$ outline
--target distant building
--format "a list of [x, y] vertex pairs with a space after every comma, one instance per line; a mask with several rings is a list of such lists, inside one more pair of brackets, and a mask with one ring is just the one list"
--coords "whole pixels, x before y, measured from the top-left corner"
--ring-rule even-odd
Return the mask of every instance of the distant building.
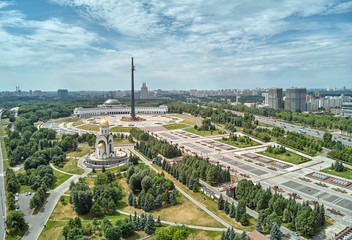
[[35, 96], [39, 97], [43, 96], [43, 92], [40, 90], [36, 90], [33, 92], [33, 96]]
[[141, 99], [148, 99], [148, 89], [145, 82], [142, 84], [140, 96]]
[[279, 109], [283, 108], [283, 93], [282, 88], [270, 88], [268, 94], [268, 106], [271, 108]]
[[59, 89], [57, 92], [59, 98], [64, 99], [62, 98], [67, 98], [68, 96], [68, 90], [66, 89]]
[[[85, 108], [79, 107], [74, 109], [74, 116], [79, 117], [89, 117], [101, 115], [112, 115], [125, 114], [123, 115], [131, 114], [131, 107], [126, 106], [121, 104], [118, 100], [114, 99], [107, 99], [103, 104], [99, 105], [95, 108]], [[168, 107], [164, 105], [162, 105], [158, 107], [135, 107], [135, 113], [138, 114], [166, 114], [168, 111]]]
[[343, 102], [342, 105], [342, 116], [345, 117], [352, 117], [352, 102]]
[[286, 90], [285, 109], [289, 110], [293, 112], [297, 112], [299, 111], [301, 112], [306, 111], [306, 88], [288, 88]]

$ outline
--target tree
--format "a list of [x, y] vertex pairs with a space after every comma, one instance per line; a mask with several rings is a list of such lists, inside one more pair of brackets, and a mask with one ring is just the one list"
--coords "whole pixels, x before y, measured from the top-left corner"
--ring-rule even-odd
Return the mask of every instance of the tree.
[[234, 204], [234, 202], [232, 202], [230, 210], [229, 215], [231, 218], [235, 218], [236, 210]]
[[274, 224], [270, 231], [270, 240], [280, 240], [282, 239], [281, 235], [282, 235], [280, 228], [278, 224], [274, 223]]
[[94, 173], [96, 173], [96, 171], [94, 167], [92, 169], [93, 174]]
[[121, 231], [119, 227], [117, 226], [111, 226], [107, 228], [104, 232], [104, 234], [107, 240], [120, 240], [121, 236]]
[[152, 215], [150, 214], [145, 224], [144, 231], [148, 234], [152, 234], [154, 232], [155, 228], [154, 220]]
[[84, 214], [89, 213], [93, 204], [93, 197], [92, 193], [87, 185], [83, 184], [84, 185], [78, 184], [71, 190], [70, 202], [73, 203], [74, 209], [78, 214]]
[[172, 205], [176, 205], [177, 204], [176, 195], [175, 191], [173, 191], [170, 196], [170, 204]]
[[241, 218], [240, 221], [241, 225], [244, 226], [248, 226], [249, 224], [249, 218], [247, 213], [244, 213]]
[[155, 209], [157, 209], [161, 207], [162, 207], [162, 198], [161, 194], [159, 194], [156, 199], [154, 205]]
[[160, 214], [157, 219], [157, 226], [160, 227], [161, 225], [161, 223]]
[[134, 197], [132, 191], [131, 191], [128, 197], [128, 204], [129, 206], [133, 206], [133, 201]]
[[235, 213], [235, 219], [238, 223], [240, 221], [241, 217], [241, 215], [239, 207], [237, 206]]
[[100, 205], [100, 202], [99, 204], [97, 200], [93, 205], [90, 211], [90, 213], [94, 216], [100, 216], [102, 213], [102, 209]]
[[147, 176], [144, 177], [141, 182], [142, 189], [144, 189], [146, 193], [153, 185], [153, 183], [151, 177], [147, 175]]
[[6, 225], [9, 230], [14, 232], [22, 230], [25, 226], [26, 225], [24, 217], [24, 213], [21, 211], [11, 211], [7, 217], [6, 220]]
[[223, 210], [224, 208], [224, 201], [221, 193], [220, 196], [221, 197], [219, 197], [217, 205], [219, 210]]
[[258, 232], [262, 232], [263, 231], [260, 220], [259, 219], [258, 217], [257, 223], [255, 227], [255, 228]]
[[227, 214], [229, 214], [230, 208], [229, 210], [229, 205], [227, 200], [225, 200], [224, 205], [224, 212]]

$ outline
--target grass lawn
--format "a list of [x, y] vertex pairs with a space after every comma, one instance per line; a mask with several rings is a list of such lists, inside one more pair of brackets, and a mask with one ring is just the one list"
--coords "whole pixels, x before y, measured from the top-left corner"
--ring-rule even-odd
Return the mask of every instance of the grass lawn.
[[[231, 218], [230, 218], [228, 214], [225, 214], [225, 212], [217, 209], [217, 202], [202, 192], [199, 192], [195, 193], [187, 188], [187, 187], [178, 181], [173, 177], [169, 174], [167, 172], [163, 171], [163, 172], [167, 178], [171, 179], [174, 183], [176, 185], [179, 187], [197, 201], [219, 217], [231, 225], [235, 228], [241, 230], [245, 230], [248, 232], [254, 231], [256, 223], [256, 219], [250, 216], [249, 217], [250, 225], [246, 227], [242, 226], [240, 223], [235, 221], [235, 219]], [[222, 224], [221, 227], [225, 227]]]
[[85, 130], [94, 131], [99, 131], [99, 126], [90, 124], [84, 124], [86, 125], [82, 125], [78, 127], [77, 128]]
[[67, 117], [69, 118], [62, 118], [54, 120], [54, 122], [77, 122], [82, 120], [78, 118], [73, 118]]
[[[306, 162], [311, 161], [311, 159], [307, 158], [297, 154], [287, 150], [286, 151], [285, 153], [277, 154], [265, 152], [258, 152], [259, 154], [277, 159], [290, 163], [297, 164], [305, 163]], [[291, 155], [289, 156], [285, 155], [288, 153]]]
[[[156, 219], [159, 214], [162, 220], [180, 223], [187, 224], [203, 226], [214, 227], [222, 227], [222, 225], [198, 207], [188, 199], [179, 193], [177, 197], [178, 204], [174, 206], [163, 206], [162, 208], [150, 211], [150, 212]], [[144, 211], [140, 209], [136, 209], [133, 207], [127, 204], [128, 200], [127, 200], [129, 193], [129, 188], [125, 178], [119, 179], [119, 186], [121, 186], [124, 195], [123, 199], [119, 201], [118, 210], [120, 210], [134, 214], [135, 210], [138, 214], [144, 213]]]
[[66, 156], [69, 157], [82, 157], [90, 153], [91, 149], [90, 147], [78, 147], [76, 151], [72, 151], [67, 153]]
[[218, 129], [214, 131], [199, 131], [193, 128], [189, 128], [184, 130], [201, 136], [206, 136], [219, 135], [224, 134], [226, 133], [221, 130], [218, 130]]
[[0, 141], [1, 139], [1, 147], [2, 151], [3, 159], [8, 159], [7, 150], [6, 152], [5, 142], [3, 137], [1, 137]]
[[84, 121], [80, 120], [75, 122], [71, 125], [74, 127], [78, 126], [83, 124], [83, 122]]
[[131, 132], [129, 131], [133, 128], [131, 127], [123, 127], [117, 126], [119, 127], [114, 127], [110, 129], [110, 132]]
[[119, 144], [131, 144], [131, 143], [128, 139], [124, 138], [125, 139], [117, 138], [115, 139], [114, 140], [114, 144], [118, 145]]
[[182, 115], [177, 115], [175, 116], [182, 119], [185, 120], [180, 123], [182, 123], [192, 125], [196, 124], [196, 120], [190, 117], [189, 117]]
[[32, 189], [31, 186], [25, 185], [20, 185], [20, 193], [30, 192], [34, 192], [36, 191]]
[[352, 179], [352, 169], [346, 167], [346, 165], [344, 165], [344, 170], [341, 172], [336, 172], [335, 170], [331, 170], [331, 168], [330, 167], [320, 170], [323, 172], [333, 175], [341, 177], [348, 179]]
[[77, 166], [78, 160], [79, 159], [71, 158], [66, 158], [64, 162], [63, 161], [64, 166], [61, 168], [60, 169], [57, 165], [56, 167], [61, 170], [65, 172], [71, 173], [74, 174], [80, 175], [84, 173], [84, 170], [81, 168]]
[[65, 174], [60, 172], [53, 169], [54, 177], [54, 183], [49, 187], [52, 189], [54, 189], [60, 185], [64, 182], [71, 177], [71, 175]]
[[260, 145], [261, 144], [257, 142], [253, 140], [252, 139], [250, 143], [248, 143], [237, 141], [230, 141], [229, 139], [225, 140], [221, 139], [217, 139], [216, 141], [226, 144], [236, 147], [241, 148], [249, 147], [254, 146]]
[[166, 125], [163, 126], [170, 130], [180, 129], [182, 128], [189, 127], [189, 125], [180, 123], [176, 123], [172, 124]]

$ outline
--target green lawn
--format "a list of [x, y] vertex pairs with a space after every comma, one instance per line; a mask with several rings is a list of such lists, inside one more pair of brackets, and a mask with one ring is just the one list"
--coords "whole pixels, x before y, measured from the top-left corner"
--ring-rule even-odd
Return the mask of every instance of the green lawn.
[[71, 175], [65, 174], [60, 172], [53, 169], [54, 177], [54, 183], [49, 187], [52, 189], [54, 189], [60, 185], [64, 182], [71, 177]]
[[90, 147], [78, 147], [76, 151], [72, 151], [67, 153], [67, 157], [82, 157], [90, 153], [91, 149]]
[[[311, 161], [311, 159], [307, 158], [297, 154], [287, 150], [286, 151], [285, 153], [277, 154], [265, 152], [259, 152], [259, 154], [277, 159], [290, 163], [297, 164], [305, 163], [306, 162]], [[289, 156], [285, 155], [288, 153], [291, 155]]]
[[172, 124], [166, 125], [163, 126], [170, 130], [172, 130], [184, 128], [189, 127], [189, 125], [180, 123], [176, 123]]
[[221, 130], [216, 129], [215, 131], [199, 131], [193, 128], [189, 128], [184, 130], [201, 136], [207, 136], [218, 135], [225, 134], [225, 132]]
[[78, 160], [79, 159], [71, 158], [66, 158], [63, 164], [65, 165], [61, 168], [60, 168], [57, 166], [55, 167], [65, 172], [71, 173], [74, 174], [80, 175], [84, 173], [84, 170], [81, 168], [77, 166]]
[[131, 144], [131, 143], [128, 139], [124, 138], [125, 139], [117, 138], [115, 139], [114, 140], [114, 144], [118, 145], [119, 144]]
[[114, 127], [110, 129], [110, 132], [131, 132], [129, 131], [133, 128], [131, 127], [123, 127], [117, 126], [119, 127]]
[[78, 127], [77, 128], [90, 131], [99, 131], [99, 127], [98, 125], [86, 124], [84, 125], [82, 125]]
[[230, 145], [235, 147], [242, 148], [254, 146], [260, 145], [261, 144], [253, 140], [250, 141], [250, 143], [248, 143], [237, 141], [230, 141], [229, 139], [225, 140], [221, 139], [220, 139], [216, 140], [216, 141]]
[[331, 168], [330, 167], [320, 170], [323, 172], [333, 175], [341, 177], [348, 179], [352, 179], [352, 169], [348, 168], [344, 165], [344, 170], [341, 172], [336, 172], [335, 170], [331, 170]]

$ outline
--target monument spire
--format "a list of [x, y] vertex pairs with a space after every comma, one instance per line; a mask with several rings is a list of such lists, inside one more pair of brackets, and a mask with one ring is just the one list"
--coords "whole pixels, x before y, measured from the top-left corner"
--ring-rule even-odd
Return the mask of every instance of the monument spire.
[[133, 62], [133, 58], [132, 56], [131, 72], [131, 118], [132, 120], [136, 120], [135, 112], [135, 108], [134, 91], [134, 74], [135, 68]]

